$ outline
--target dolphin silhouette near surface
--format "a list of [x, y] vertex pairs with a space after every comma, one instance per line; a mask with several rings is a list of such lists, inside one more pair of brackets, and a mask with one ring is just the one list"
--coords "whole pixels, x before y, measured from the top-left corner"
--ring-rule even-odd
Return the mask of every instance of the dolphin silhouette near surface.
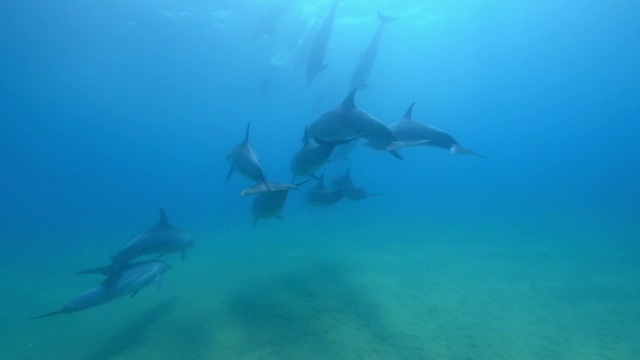
[[363, 89], [368, 87], [367, 80], [375, 62], [383, 29], [386, 24], [396, 19], [396, 17], [387, 16], [379, 12], [377, 14], [379, 22], [378, 27], [373, 37], [370, 41], [367, 47], [363, 53], [352, 75], [349, 90], [358, 89]]
[[336, 10], [340, 0], [335, 0], [329, 13], [324, 19], [320, 28], [316, 34], [308, 55], [306, 70], [306, 74], [307, 86], [309, 86], [318, 73], [324, 70], [327, 66], [324, 61], [326, 50], [331, 36]]
[[123, 296], [128, 295], [132, 297], [139, 291], [145, 287], [155, 282], [159, 289], [161, 286], [162, 275], [172, 267], [162, 261], [154, 260], [130, 263], [116, 273], [109, 275], [107, 279], [95, 287], [78, 295], [69, 301], [65, 306], [58, 310], [42, 315], [30, 318], [37, 319], [62, 314], [72, 313], [101, 305]]

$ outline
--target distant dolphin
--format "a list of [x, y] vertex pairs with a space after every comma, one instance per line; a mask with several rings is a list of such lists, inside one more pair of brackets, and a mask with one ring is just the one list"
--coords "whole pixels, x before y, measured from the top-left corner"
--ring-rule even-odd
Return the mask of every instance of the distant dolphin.
[[282, 16], [286, 13], [293, 3], [294, 2], [288, 1], [280, 1], [276, 2], [270, 6], [257, 23], [252, 36], [254, 42], [259, 38], [263, 36], [275, 36], [275, 28], [278, 22]]
[[324, 182], [324, 174], [319, 179], [317, 185], [308, 189], [305, 193], [305, 203], [310, 205], [320, 207], [324, 207], [329, 206], [335, 204], [341, 200], [344, 196], [343, 191], [339, 189], [329, 189], [325, 187]]
[[171, 267], [162, 261], [153, 260], [155, 261], [143, 261], [128, 264], [117, 273], [113, 274], [97, 286], [87, 291], [76, 296], [61, 309], [42, 315], [30, 319], [37, 319], [55, 315], [76, 312], [100, 305], [122, 296], [131, 294], [132, 297], [143, 288], [154, 282], [155, 282], [158, 288], [161, 286], [161, 276]]
[[402, 157], [395, 151], [405, 145], [397, 140], [389, 128], [377, 119], [365, 111], [357, 107], [354, 102], [356, 88], [349, 93], [340, 106], [321, 115], [308, 127], [309, 137], [327, 141], [341, 141], [361, 136], [372, 142], [378, 150], [386, 150], [396, 157], [402, 160]]
[[324, 59], [329, 40], [330, 39], [336, 10], [339, 0], [335, 0], [329, 13], [324, 19], [320, 28], [316, 34], [309, 53], [306, 70], [306, 74], [307, 86], [309, 86], [312, 81], [316, 76], [316, 75], [328, 66], [324, 63]]
[[127, 265], [130, 261], [143, 255], [156, 254], [162, 255], [167, 253], [180, 252], [183, 260], [186, 256], [186, 250], [194, 245], [189, 233], [179, 228], [170, 225], [163, 209], [161, 209], [159, 222], [155, 226], [144, 233], [137, 236], [123, 247], [116, 255], [112, 257], [112, 263], [110, 266], [81, 271], [77, 273], [101, 273], [108, 275], [116, 273]]
[[252, 186], [246, 188], [242, 190], [241, 194], [242, 196], [251, 195], [255, 195], [268, 192], [273, 192], [286, 191], [298, 188], [299, 184], [296, 185], [292, 184], [285, 184], [270, 182], [260, 182]]
[[407, 144], [412, 143], [419, 144], [419, 141], [428, 140], [421, 145], [432, 146], [447, 149], [453, 154], [465, 154], [474, 155], [485, 159], [485, 157], [473, 151], [466, 149], [459, 145], [457, 141], [450, 135], [444, 131], [430, 125], [412, 119], [412, 111], [415, 101], [409, 107], [403, 117], [397, 122], [391, 125], [390, 128], [396, 137]]
[[230, 162], [230, 168], [227, 175], [227, 180], [228, 182], [234, 170], [238, 171], [242, 175], [257, 182], [262, 182], [266, 183], [265, 175], [249, 142], [250, 123], [248, 123], [246, 129], [245, 137], [242, 143], [239, 144], [231, 150], [226, 159]]
[[360, 59], [352, 76], [349, 88], [351, 90], [356, 89], [363, 89], [368, 86], [367, 81], [369, 75], [373, 67], [375, 61], [382, 32], [384, 25], [396, 19], [396, 17], [386, 16], [379, 12], [377, 14], [380, 23], [374, 35]]
[[360, 187], [357, 187], [352, 181], [350, 175], [350, 168], [348, 168], [345, 173], [346, 174], [336, 177], [334, 177], [331, 181], [333, 188], [341, 191], [344, 196], [352, 200], [361, 200], [368, 197], [374, 196], [378, 196], [381, 194], [370, 193]]
[[345, 140], [333, 141], [324, 141], [320, 140], [314, 141], [310, 140], [308, 134], [308, 129], [306, 126], [305, 129], [303, 139], [303, 146], [294, 156], [290, 164], [290, 170], [293, 175], [292, 183], [297, 176], [311, 176], [316, 178], [314, 172], [323, 166], [328, 160], [336, 146], [348, 143], [350, 141], [356, 139], [354, 138]]

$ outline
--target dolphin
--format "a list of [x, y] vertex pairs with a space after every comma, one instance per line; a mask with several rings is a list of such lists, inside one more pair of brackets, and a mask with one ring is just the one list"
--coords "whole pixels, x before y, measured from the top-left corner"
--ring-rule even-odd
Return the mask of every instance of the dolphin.
[[254, 42], [259, 38], [263, 36], [274, 36], [277, 24], [281, 18], [289, 9], [293, 3], [292, 1], [279, 1], [272, 4], [262, 16], [257, 23], [252, 36]]
[[323, 166], [328, 160], [336, 147], [336, 146], [348, 143], [355, 138], [345, 140], [333, 141], [324, 141], [320, 140], [310, 141], [308, 134], [308, 129], [306, 126], [305, 129], [303, 139], [303, 146], [293, 157], [290, 164], [290, 170], [293, 175], [292, 182], [295, 181], [296, 176], [310, 176], [317, 178], [314, 172]]
[[310, 137], [326, 141], [342, 141], [360, 136], [375, 144], [375, 148], [381, 150], [383, 149], [388, 151], [397, 158], [401, 159], [403, 158], [395, 151], [405, 145], [396, 139], [394, 135], [388, 127], [380, 121], [365, 111], [359, 108], [355, 104], [354, 99], [357, 89], [353, 89], [346, 97], [343, 101], [341, 105], [320, 115], [308, 128]]
[[344, 196], [352, 200], [361, 200], [373, 196], [378, 196], [381, 194], [374, 193], [370, 193], [360, 187], [357, 187], [352, 181], [350, 175], [350, 168], [348, 168], [344, 175], [332, 178], [331, 182], [333, 188], [342, 192]]
[[377, 16], [380, 23], [374, 35], [360, 59], [352, 76], [349, 88], [351, 90], [358, 88], [359, 89], [363, 89], [368, 86], [367, 79], [373, 67], [375, 61], [382, 32], [384, 25], [396, 19], [396, 17], [387, 16], [379, 12], [378, 11]]
[[240, 192], [242, 196], [249, 195], [256, 195], [268, 192], [275, 192], [286, 191], [298, 188], [299, 184], [285, 184], [270, 182], [259, 182], [259, 183], [244, 189]]
[[309, 86], [318, 73], [324, 70], [328, 66], [323, 63], [327, 47], [331, 34], [337, 6], [340, 0], [335, 0], [329, 13], [324, 19], [320, 28], [316, 34], [313, 42], [311, 45], [307, 62], [306, 73], [307, 86]]
[[250, 123], [248, 123], [246, 129], [245, 137], [242, 143], [239, 144], [231, 150], [226, 159], [230, 162], [231, 165], [227, 175], [227, 180], [228, 182], [234, 170], [238, 171], [242, 175], [257, 182], [262, 182], [266, 183], [265, 175], [249, 142]]
[[317, 185], [308, 189], [305, 193], [305, 203], [310, 205], [320, 207], [324, 207], [335, 204], [343, 198], [344, 194], [342, 190], [338, 189], [329, 189], [325, 187], [324, 182], [324, 174], [319, 179]]
[[[409, 106], [409, 107], [401, 119], [397, 122], [391, 125], [390, 128], [396, 137], [406, 145], [413, 143], [414, 144], [432, 146], [447, 149], [453, 154], [465, 154], [474, 155], [485, 159], [485, 157], [473, 151], [466, 149], [459, 145], [457, 141], [449, 134], [442, 130], [422, 122], [418, 121], [412, 119], [412, 112], [415, 102]], [[421, 144], [420, 141], [427, 141]]]
[[47, 317], [59, 314], [71, 313], [83, 310], [103, 304], [122, 296], [129, 295], [132, 297], [143, 288], [154, 282], [160, 289], [162, 276], [171, 267], [163, 261], [154, 260], [152, 261], [143, 261], [128, 264], [116, 273], [112, 274], [105, 280], [97, 286], [76, 296], [63, 307], [60, 309], [49, 313], [31, 318], [36, 319]]
[[151, 254], [156, 254], [163, 255], [167, 253], [180, 252], [183, 260], [186, 256], [186, 250], [194, 245], [189, 233], [179, 228], [172, 226], [168, 221], [164, 210], [160, 208], [160, 218], [158, 223], [153, 227], [144, 233], [137, 236], [123, 247], [115, 256], [112, 256], [112, 264], [109, 266], [96, 268], [77, 272], [81, 274], [88, 273], [101, 273], [108, 275], [116, 273], [132, 260], [141, 256]]

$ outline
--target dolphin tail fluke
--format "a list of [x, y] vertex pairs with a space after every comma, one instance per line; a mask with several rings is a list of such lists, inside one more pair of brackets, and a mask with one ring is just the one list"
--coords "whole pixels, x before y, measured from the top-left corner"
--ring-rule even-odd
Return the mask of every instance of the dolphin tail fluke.
[[468, 149], [466, 149], [458, 145], [453, 145], [450, 149], [451, 153], [454, 155], [473, 155], [484, 159], [488, 159], [486, 157], [480, 154]]
[[243, 143], [245, 143], [245, 144], [249, 142], [250, 125], [250, 122], [247, 123], [247, 124], [245, 136]]
[[388, 150], [390, 154], [398, 159], [403, 160], [403, 157], [395, 150]]
[[33, 317], [29, 318], [30, 319], [39, 319], [52, 316], [63, 313], [63, 310], [57, 310], [46, 314]]
[[226, 180], [227, 182], [230, 180], [230, 176], [231, 177], [234, 170], [233, 171], [233, 167], [231, 167], [228, 172], [227, 175]]
[[381, 25], [391, 22], [397, 19], [397, 17], [390, 16], [383, 14], [380, 12], [378, 12], [377, 15], [379, 22], [380, 20]]

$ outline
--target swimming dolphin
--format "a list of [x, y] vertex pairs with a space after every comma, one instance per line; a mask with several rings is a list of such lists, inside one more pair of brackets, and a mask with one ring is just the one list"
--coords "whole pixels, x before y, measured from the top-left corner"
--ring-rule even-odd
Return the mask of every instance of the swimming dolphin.
[[285, 184], [270, 182], [260, 182], [252, 186], [246, 188], [241, 191], [241, 196], [250, 195], [257, 195], [262, 193], [271, 192], [275, 192], [286, 191], [298, 188], [299, 184], [293, 185], [295, 184]]
[[359, 89], [363, 89], [368, 86], [367, 79], [371, 71], [375, 61], [382, 32], [384, 25], [396, 19], [396, 17], [387, 16], [379, 12], [377, 14], [380, 23], [374, 35], [360, 59], [352, 76], [349, 88], [351, 90], [358, 88]]
[[314, 172], [320, 168], [326, 163], [336, 147], [336, 146], [348, 143], [349, 142], [355, 139], [351, 139], [336, 141], [324, 141], [320, 140], [314, 141], [309, 139], [307, 126], [305, 129], [303, 139], [303, 146], [293, 157], [290, 164], [290, 170], [293, 175], [292, 182], [294, 182], [297, 176], [310, 176], [317, 178]]
[[368, 197], [374, 196], [378, 196], [381, 194], [374, 193], [370, 193], [360, 187], [357, 187], [352, 181], [350, 175], [350, 168], [348, 168], [344, 175], [332, 178], [331, 182], [333, 188], [341, 191], [344, 196], [352, 200], [361, 200]]
[[189, 233], [179, 228], [172, 226], [168, 221], [164, 210], [160, 208], [160, 218], [158, 223], [153, 227], [144, 233], [137, 236], [123, 247], [116, 255], [112, 257], [112, 264], [109, 266], [81, 271], [76, 273], [102, 273], [106, 275], [116, 273], [132, 260], [141, 256], [151, 254], [159, 254], [160, 256], [167, 253], [180, 252], [183, 260], [186, 256], [186, 250], [194, 245]]
[[357, 89], [353, 89], [346, 97], [343, 101], [341, 105], [321, 115], [308, 127], [309, 137], [326, 141], [342, 141], [360, 136], [370, 141], [376, 149], [388, 151], [397, 158], [402, 159], [396, 150], [404, 146], [402, 142], [398, 141], [388, 127], [370, 114], [355, 106], [354, 99]]
[[230, 163], [230, 168], [227, 175], [227, 180], [228, 182], [234, 170], [238, 171], [242, 175], [257, 182], [262, 182], [266, 183], [265, 175], [249, 142], [250, 123], [248, 123], [246, 129], [245, 137], [242, 143], [233, 148], [226, 158]]
[[31, 318], [36, 319], [47, 317], [59, 314], [71, 313], [83, 310], [103, 304], [122, 296], [129, 295], [132, 297], [143, 288], [154, 282], [160, 289], [162, 275], [171, 268], [163, 261], [152, 260], [154, 261], [143, 261], [128, 264], [118, 272], [111, 275], [105, 280], [97, 286], [75, 297], [60, 309], [49, 313]]
[[257, 23], [252, 36], [254, 42], [259, 38], [263, 36], [275, 36], [275, 28], [278, 22], [282, 16], [286, 13], [293, 3], [294, 2], [288, 1], [280, 1], [272, 4], [262, 16]]
[[324, 182], [324, 174], [319, 179], [317, 185], [308, 189], [305, 193], [305, 203], [310, 205], [320, 207], [324, 207], [335, 204], [341, 200], [344, 196], [343, 191], [338, 189], [329, 189], [325, 187]]
[[309, 86], [311, 82], [316, 76], [320, 72], [328, 66], [323, 63], [327, 47], [331, 34], [336, 10], [339, 0], [335, 0], [329, 13], [324, 19], [320, 28], [316, 34], [309, 53], [307, 62], [306, 73], [307, 86]]
[[[390, 128], [396, 137], [408, 146], [408, 144], [414, 144], [437, 147], [447, 149], [453, 154], [465, 154], [474, 155], [485, 159], [485, 157], [473, 151], [466, 149], [459, 145], [457, 141], [450, 135], [444, 131], [422, 122], [418, 121], [412, 119], [412, 112], [415, 102], [409, 106], [403, 117], [397, 122], [391, 125]], [[429, 140], [421, 144], [420, 143], [421, 140]]]

